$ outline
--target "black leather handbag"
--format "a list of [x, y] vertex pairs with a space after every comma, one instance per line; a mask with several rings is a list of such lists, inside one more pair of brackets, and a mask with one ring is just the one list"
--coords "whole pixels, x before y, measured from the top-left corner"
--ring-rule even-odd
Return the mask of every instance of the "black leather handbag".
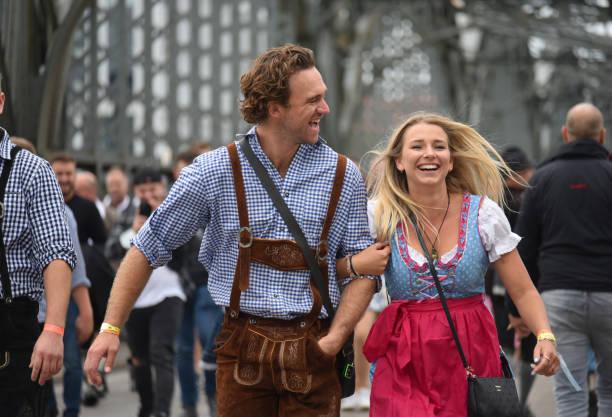
[[[299, 225], [275, 186], [264, 167], [256, 156], [247, 140], [243, 139], [239, 144], [249, 163], [254, 170], [267, 193], [272, 200], [298, 245], [303, 253], [321, 297], [330, 321], [332, 321], [335, 313], [333, 306], [329, 297], [328, 289], [325, 285], [321, 270], [305, 237]], [[355, 390], [353, 335], [351, 334], [336, 357], [336, 367], [341, 388], [342, 398], [352, 396]]]
[[503, 377], [478, 377], [473, 371], [466, 358], [447, 304], [444, 292], [437, 275], [433, 261], [424, 241], [423, 235], [418, 226], [415, 218], [412, 214], [410, 217], [416, 232], [416, 234], [426, 259], [448, 321], [458, 351], [467, 374], [468, 390], [468, 417], [521, 417], [522, 413], [514, 380], [507, 360], [502, 351], [500, 355]]

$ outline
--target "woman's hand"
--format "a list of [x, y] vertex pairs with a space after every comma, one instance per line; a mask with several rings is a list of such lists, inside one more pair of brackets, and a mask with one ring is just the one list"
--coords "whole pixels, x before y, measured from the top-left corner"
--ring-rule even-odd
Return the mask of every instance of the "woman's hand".
[[553, 375], [558, 372], [560, 364], [555, 345], [551, 340], [541, 340], [536, 345], [534, 349], [534, 360], [535, 366], [531, 374], [538, 374], [548, 376]]
[[390, 254], [391, 250], [388, 242], [377, 242], [357, 254], [352, 256], [352, 263], [354, 271], [355, 272], [360, 275], [380, 275], [384, 273]]

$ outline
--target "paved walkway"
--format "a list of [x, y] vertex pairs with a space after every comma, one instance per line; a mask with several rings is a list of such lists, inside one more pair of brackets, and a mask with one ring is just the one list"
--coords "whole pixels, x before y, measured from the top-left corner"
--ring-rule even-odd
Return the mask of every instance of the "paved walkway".
[[[108, 380], [110, 392], [96, 407], [82, 407], [81, 417], [136, 417], [138, 409], [138, 398], [136, 393], [129, 390], [129, 377], [126, 369], [118, 369], [108, 376]], [[552, 394], [552, 380], [542, 377], [538, 377], [530, 395], [529, 402], [534, 415], [538, 417], [554, 417], [554, 408]], [[180, 400], [178, 396], [178, 383], [176, 384], [174, 397], [172, 415], [176, 417], [180, 416]], [[369, 414], [365, 411], [357, 412], [352, 411], [350, 412], [343, 412], [342, 417], [365, 417]], [[208, 409], [201, 398], [199, 410], [201, 417], [208, 417]], [[58, 383], [57, 392], [61, 395], [61, 387]], [[265, 416], [252, 416], [255, 417], [267, 417]]]

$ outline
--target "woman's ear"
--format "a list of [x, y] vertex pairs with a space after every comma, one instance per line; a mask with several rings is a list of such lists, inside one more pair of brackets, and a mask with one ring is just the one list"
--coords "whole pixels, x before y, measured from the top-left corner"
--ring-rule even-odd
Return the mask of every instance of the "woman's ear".
[[402, 173], [405, 172], [405, 168], [402, 163], [400, 159], [395, 159], [394, 162], [397, 170]]

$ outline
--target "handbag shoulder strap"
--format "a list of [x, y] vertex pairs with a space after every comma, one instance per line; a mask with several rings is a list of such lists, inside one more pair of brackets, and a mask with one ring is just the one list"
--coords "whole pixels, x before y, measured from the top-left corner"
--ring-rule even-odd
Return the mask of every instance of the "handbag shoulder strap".
[[427, 248], [421, 231], [418, 226], [416, 219], [413, 213], [411, 213], [410, 218], [415, 230], [418, 239], [424, 255], [426, 257], [431, 275], [433, 279], [450, 328], [452, 332], [455, 343], [464, 367], [469, 375], [473, 375], [473, 371], [468, 362], [464, 353], [464, 351], [460, 342], [456, 328], [451, 316], [448, 306], [445, 294], [439, 280], [438, 275], [431, 256]]
[[4, 297], [4, 301], [8, 303], [12, 302], [12, 294], [9, 276], [7, 259], [6, 254], [6, 250], [3, 237], [3, 222], [5, 215], [5, 208], [4, 199], [10, 173], [17, 154], [22, 149], [15, 145], [10, 152], [10, 159], [5, 159], [2, 173], [0, 176], [0, 281], [2, 285]]
[[263, 165], [255, 155], [248, 141], [245, 137], [239, 143], [239, 145], [249, 163], [257, 175], [264, 188], [273, 202], [301, 250], [310, 269], [311, 274], [316, 285], [319, 290], [323, 303], [326, 308], [329, 318], [333, 319], [335, 312], [329, 296], [329, 289], [325, 282], [320, 268], [299, 225], [286, 204]]

